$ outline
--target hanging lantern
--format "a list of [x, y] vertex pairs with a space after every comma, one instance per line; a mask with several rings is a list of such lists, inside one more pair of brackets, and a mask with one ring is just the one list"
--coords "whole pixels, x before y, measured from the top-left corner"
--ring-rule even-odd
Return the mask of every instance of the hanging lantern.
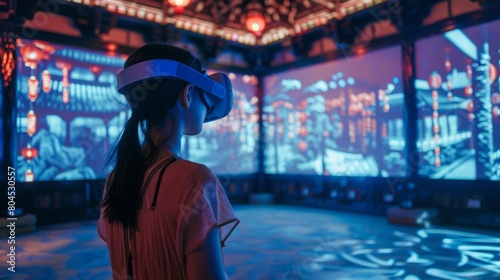
[[168, 3], [174, 8], [174, 12], [178, 14], [184, 12], [185, 7], [189, 5], [191, 1], [189, 0], [168, 0]]
[[29, 80], [28, 81], [28, 96], [31, 102], [37, 101], [36, 100], [38, 96], [38, 87], [39, 83], [35, 76], [30, 76]]
[[468, 100], [470, 101], [467, 103], [467, 111], [472, 112], [474, 107], [473, 101], [472, 100]]
[[439, 113], [436, 111], [434, 111], [433, 114], [433, 119], [435, 119], [435, 120], [439, 118]]
[[475, 117], [473, 113], [469, 113], [468, 116], [469, 121], [473, 121]]
[[34, 180], [34, 175], [31, 169], [28, 169], [25, 174], [25, 181], [28, 182], [33, 182]]
[[302, 141], [299, 142], [298, 146], [299, 150], [303, 152], [306, 151], [307, 147], [308, 147], [307, 142], [306, 142], [302, 140]]
[[69, 90], [66, 88], [64, 88], [62, 94], [62, 100], [64, 104], [70, 103], [69, 102]]
[[27, 119], [27, 132], [29, 136], [33, 136], [36, 132], [36, 116], [33, 110], [31, 110], [28, 112]]
[[439, 106], [439, 103], [436, 101], [434, 101], [432, 105], [433, 110], [438, 110]]
[[262, 34], [262, 33], [266, 27], [266, 22], [263, 16], [260, 12], [256, 11], [252, 11], [248, 13], [245, 23], [247, 30], [253, 33], [258, 35]]
[[434, 142], [438, 143], [440, 139], [440, 138], [439, 134], [435, 134], [434, 137]]
[[441, 155], [440, 154], [440, 148], [441, 147], [437, 146], [434, 148], [434, 154], [437, 156]]
[[299, 130], [299, 136], [304, 137], [308, 135], [308, 131], [306, 127], [300, 127]]
[[489, 66], [489, 74], [490, 84], [492, 84], [495, 80], [497, 77], [498, 72], [495, 66], [494, 65], [490, 63]]
[[69, 87], [69, 71], [67, 67], [63, 67], [62, 70], [63, 79], [62, 82], [63, 87]]
[[28, 160], [30, 160], [34, 158], [38, 155], [38, 150], [35, 148], [28, 147], [22, 150], [22, 156]]
[[449, 57], [446, 57], [445, 63], [446, 71], [449, 71], [447, 72], [451, 71], [451, 63]]
[[387, 128], [387, 124], [385, 122], [382, 124], [382, 128], [380, 129], [382, 129], [381, 133], [383, 138], [386, 138], [388, 134]]
[[433, 89], [437, 89], [441, 87], [442, 83], [442, 79], [438, 72], [434, 71], [432, 73], [428, 79], [428, 83], [431, 88]]
[[441, 165], [441, 161], [440, 157], [436, 157], [435, 160], [435, 165], [436, 167], [440, 167]]
[[470, 97], [470, 95], [471, 97], [473, 93], [473, 89], [471, 85], [470, 84], [465, 87], [465, 92], [466, 96]]
[[390, 108], [390, 106], [387, 102], [383, 107], [383, 111], [386, 113], [389, 112]]
[[499, 107], [495, 106], [494, 108], [493, 106], [492, 113], [494, 118], [497, 118], [499, 115]]
[[472, 67], [469, 63], [466, 67], [466, 75], [469, 80], [473, 79], [472, 78]]
[[437, 124], [436, 123], [433, 127], [433, 132], [437, 134], [438, 133], [440, 132], [440, 126]]
[[51, 86], [51, 76], [49, 71], [48, 70], [44, 70], [42, 73], [42, 88], [43, 92], [48, 93], [50, 92]]
[[432, 93], [432, 99], [434, 99], [434, 100], [438, 98], [438, 94], [437, 90], [433, 90]]

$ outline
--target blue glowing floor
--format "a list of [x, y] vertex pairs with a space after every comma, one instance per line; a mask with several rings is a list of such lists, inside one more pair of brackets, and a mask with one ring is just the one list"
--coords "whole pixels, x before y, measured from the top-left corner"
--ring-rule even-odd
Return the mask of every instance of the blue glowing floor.
[[[362, 279], [500, 279], [500, 233], [469, 228], [434, 227], [427, 229], [389, 225], [385, 218], [324, 210], [283, 206], [234, 206], [242, 222], [230, 239], [229, 245], [225, 250], [225, 260], [227, 271], [232, 280], [277, 279], [311, 280]], [[104, 243], [97, 237], [95, 221], [54, 226], [43, 229], [36, 233], [17, 237], [18, 248], [16, 274], [8, 273], [2, 260], [0, 279], [111, 279], [108, 254]], [[5, 245], [0, 254], [5, 256]]]

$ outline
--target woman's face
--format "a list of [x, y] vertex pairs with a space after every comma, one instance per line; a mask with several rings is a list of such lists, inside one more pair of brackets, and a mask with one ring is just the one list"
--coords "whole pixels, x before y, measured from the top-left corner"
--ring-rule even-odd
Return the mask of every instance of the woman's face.
[[191, 91], [190, 94], [191, 101], [190, 102], [189, 108], [187, 108], [185, 116], [186, 117], [185, 128], [185, 135], [195, 135], [199, 134], [202, 130], [207, 111], [206, 107], [202, 101], [201, 98], [202, 91], [199, 89], [194, 87]]

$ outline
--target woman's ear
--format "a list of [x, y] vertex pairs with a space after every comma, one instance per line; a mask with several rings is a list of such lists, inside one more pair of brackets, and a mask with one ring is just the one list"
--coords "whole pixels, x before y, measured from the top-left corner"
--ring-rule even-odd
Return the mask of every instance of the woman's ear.
[[184, 89], [180, 96], [179, 95], [180, 100], [179, 100], [182, 107], [185, 108], [189, 108], [192, 98], [191, 96], [192, 92], [193, 85], [189, 84], [184, 88]]

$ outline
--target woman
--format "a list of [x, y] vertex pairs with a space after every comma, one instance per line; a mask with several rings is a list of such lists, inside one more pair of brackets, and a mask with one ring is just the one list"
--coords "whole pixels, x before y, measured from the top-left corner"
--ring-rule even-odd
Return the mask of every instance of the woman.
[[[125, 63], [124, 71], [128, 71], [128, 75], [119, 76], [119, 92], [125, 95], [132, 109], [132, 116], [127, 122], [121, 137], [109, 160], [114, 170], [107, 177], [98, 229], [99, 235], [108, 245], [114, 279], [172, 279], [176, 280], [229, 279], [224, 271], [222, 251], [223, 244], [239, 222], [219, 181], [209, 169], [204, 165], [180, 159], [181, 138], [185, 135], [195, 135], [201, 132], [203, 123], [210, 117], [206, 114], [213, 110], [203, 90], [188, 81], [193, 75], [200, 79], [209, 77], [202, 70], [200, 61], [187, 51], [173, 46], [162, 44], [148, 44], [134, 51]], [[171, 64], [178, 68], [190, 66], [181, 73], [197, 72], [182, 78], [167, 73], [162, 67]], [[227, 111], [217, 118], [227, 115], [232, 105], [232, 91], [229, 79], [221, 79], [220, 83], [225, 84], [231, 96]], [[123, 79], [132, 79], [131, 83], [122, 87], [124, 83]], [[140, 78], [133, 82], [134, 75]], [[147, 80], [142, 75], [150, 75]]]

